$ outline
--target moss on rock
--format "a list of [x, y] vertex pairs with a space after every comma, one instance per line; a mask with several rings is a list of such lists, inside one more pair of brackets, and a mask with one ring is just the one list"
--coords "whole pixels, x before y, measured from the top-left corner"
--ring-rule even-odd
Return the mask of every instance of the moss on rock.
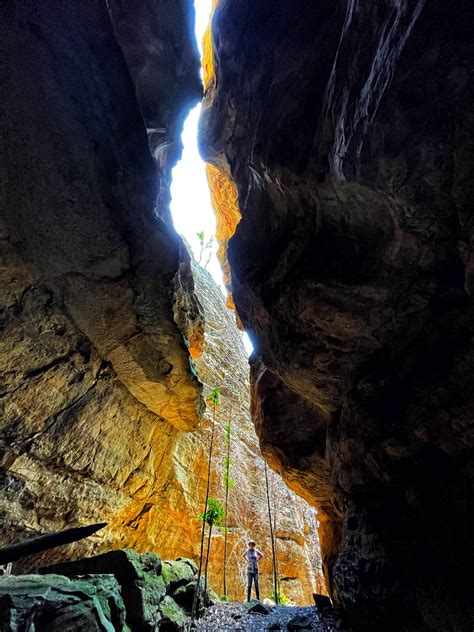
[[168, 595], [166, 595], [163, 600], [160, 606], [160, 611], [163, 617], [160, 626], [160, 630], [164, 630], [168, 631], [174, 630], [178, 631], [183, 630], [188, 620], [188, 617], [182, 608]]

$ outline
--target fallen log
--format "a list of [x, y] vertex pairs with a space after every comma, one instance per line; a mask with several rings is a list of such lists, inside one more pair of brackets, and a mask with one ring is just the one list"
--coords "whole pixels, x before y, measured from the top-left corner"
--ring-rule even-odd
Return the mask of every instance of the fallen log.
[[18, 560], [24, 557], [63, 545], [71, 543], [88, 537], [109, 524], [107, 523], [100, 523], [83, 527], [72, 528], [57, 532], [44, 534], [33, 538], [27, 541], [10, 545], [0, 549], [0, 565], [4, 565]]

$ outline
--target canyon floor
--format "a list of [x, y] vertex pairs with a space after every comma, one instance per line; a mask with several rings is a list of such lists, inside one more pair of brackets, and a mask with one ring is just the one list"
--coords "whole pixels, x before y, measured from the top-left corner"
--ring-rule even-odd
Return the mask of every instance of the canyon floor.
[[257, 632], [265, 630], [314, 630], [320, 632], [343, 632], [343, 628], [332, 611], [320, 613], [314, 606], [305, 607], [293, 606], [273, 606], [265, 607], [267, 614], [256, 612], [249, 612], [248, 604], [232, 602], [228, 603], [219, 602], [210, 609], [207, 616], [197, 621], [196, 630], [203, 632], [238, 632], [242, 631], [251, 632]]

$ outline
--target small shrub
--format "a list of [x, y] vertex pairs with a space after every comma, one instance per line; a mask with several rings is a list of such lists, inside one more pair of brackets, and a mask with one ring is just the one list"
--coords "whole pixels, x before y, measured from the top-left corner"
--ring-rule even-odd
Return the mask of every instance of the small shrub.
[[[278, 592], [278, 603], [281, 605], [287, 604], [289, 600], [288, 598], [283, 591], [281, 587], [281, 583], [280, 580], [277, 580]], [[275, 591], [273, 589], [269, 595], [269, 599], [270, 599], [276, 603], [277, 601]]]
[[204, 520], [208, 525], [213, 526], [220, 526], [225, 512], [224, 508], [218, 501], [213, 498], [208, 498], [208, 504], [207, 511], [202, 513], [198, 516], [198, 520], [202, 521]]

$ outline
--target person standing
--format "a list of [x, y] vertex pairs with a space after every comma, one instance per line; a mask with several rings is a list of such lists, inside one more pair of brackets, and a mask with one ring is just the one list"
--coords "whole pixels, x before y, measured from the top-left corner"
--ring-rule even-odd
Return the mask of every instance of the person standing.
[[248, 548], [242, 556], [247, 560], [247, 574], [248, 578], [247, 593], [247, 602], [250, 601], [252, 586], [252, 582], [254, 583], [257, 601], [260, 599], [259, 586], [259, 570], [258, 563], [261, 558], [262, 560], [263, 554], [256, 548], [256, 544], [254, 540], [250, 540], [248, 543]]

